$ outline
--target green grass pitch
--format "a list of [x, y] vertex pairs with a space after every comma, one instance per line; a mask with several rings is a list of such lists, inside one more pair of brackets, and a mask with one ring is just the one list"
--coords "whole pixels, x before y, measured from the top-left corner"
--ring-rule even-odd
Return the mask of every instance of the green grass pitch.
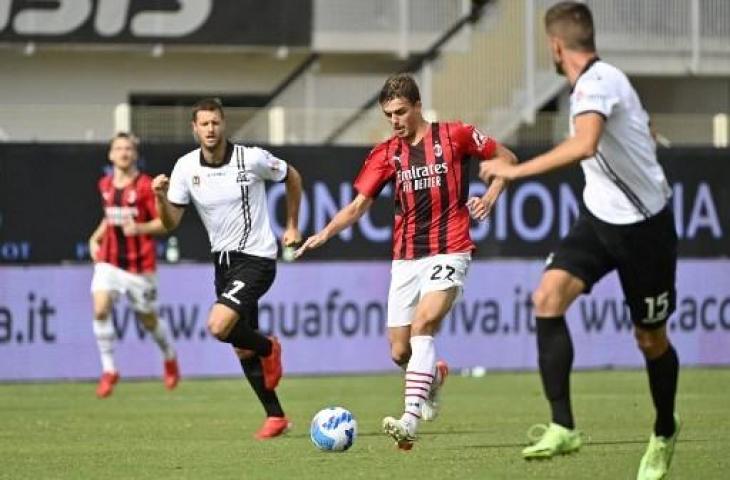
[[[440, 418], [422, 427], [418, 443], [411, 452], [398, 452], [379, 429], [382, 416], [399, 414], [402, 407], [402, 378], [398, 375], [335, 377], [285, 377], [279, 390], [284, 406], [296, 427], [285, 437], [265, 442], [253, 441], [252, 432], [261, 424], [263, 414], [244, 379], [184, 380], [175, 392], [166, 392], [159, 381], [121, 381], [110, 399], [96, 400], [92, 383], [0, 384], [0, 478], [7, 479], [272, 479], [328, 479], [332, 478], [403, 479], [633, 479], [653, 422], [647, 383], [643, 371], [590, 371], [573, 375], [574, 410], [587, 442], [579, 453], [546, 461], [526, 462], [519, 457], [529, 425], [547, 419], [547, 410], [536, 373], [489, 373], [483, 378], [450, 377], [443, 394], [444, 406]], [[730, 369], [686, 369], [681, 372], [678, 410], [684, 420], [670, 479], [730, 479]], [[318, 408], [340, 404], [354, 412], [359, 424], [359, 435], [351, 451], [337, 454], [318, 452], [309, 441], [309, 421]]]

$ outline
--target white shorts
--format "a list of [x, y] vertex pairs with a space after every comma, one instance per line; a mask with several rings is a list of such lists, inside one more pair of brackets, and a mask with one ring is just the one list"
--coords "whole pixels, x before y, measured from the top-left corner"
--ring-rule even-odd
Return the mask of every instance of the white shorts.
[[441, 291], [456, 287], [462, 290], [471, 259], [471, 253], [465, 252], [463, 253], [442, 254], [411, 260], [396, 260], [392, 261], [391, 278], [388, 300], [388, 314], [387, 327], [394, 327], [409, 326], [416, 306], [423, 295], [432, 291]]
[[121, 295], [126, 295], [134, 311], [141, 313], [153, 313], [156, 309], [157, 283], [156, 274], [137, 274], [126, 271], [108, 263], [95, 263], [93, 277], [91, 285], [91, 292], [107, 291], [111, 293], [113, 300], [117, 300]]

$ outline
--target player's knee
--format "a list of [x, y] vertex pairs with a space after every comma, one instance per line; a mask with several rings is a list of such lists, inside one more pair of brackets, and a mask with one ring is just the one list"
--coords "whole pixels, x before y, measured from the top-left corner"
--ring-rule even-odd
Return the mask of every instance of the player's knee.
[[411, 355], [411, 350], [409, 344], [397, 343], [391, 344], [391, 357], [393, 361], [396, 365], [401, 366], [406, 365], [410, 359]]
[[637, 329], [635, 331], [635, 336], [638, 348], [641, 350], [645, 357], [651, 359], [659, 357], [665, 352], [669, 345], [665, 332], [657, 331], [649, 331]]
[[441, 318], [435, 316], [432, 312], [425, 309], [419, 309], [414, 314], [411, 325], [411, 336], [422, 335], [431, 335], [435, 330]]
[[228, 336], [230, 332], [230, 328], [228, 324], [222, 319], [214, 317], [210, 317], [208, 320], [207, 325], [209, 331], [211, 335], [220, 341], [224, 341]]
[[141, 311], [136, 313], [141, 322], [147, 330], [154, 330], [157, 326], [157, 318], [155, 314], [151, 312], [141, 312]]
[[107, 320], [108, 317], [110, 312], [109, 310], [110, 309], [98, 307], [100, 308], [94, 308], [94, 319], [97, 321], [103, 321]]
[[560, 315], [564, 313], [563, 299], [555, 289], [548, 288], [541, 286], [532, 293], [532, 300], [536, 314], [539, 316], [549, 316]]

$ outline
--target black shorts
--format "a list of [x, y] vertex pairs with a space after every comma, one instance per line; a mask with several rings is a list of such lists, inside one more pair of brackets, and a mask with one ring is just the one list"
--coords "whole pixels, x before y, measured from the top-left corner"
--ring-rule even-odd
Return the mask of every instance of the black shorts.
[[269, 289], [273, 283], [276, 272], [276, 262], [272, 259], [250, 255], [234, 251], [228, 252], [214, 252], [215, 276], [215, 287], [218, 303], [225, 305], [236, 311], [244, 318], [250, 318], [254, 329], [258, 328], [257, 322], [258, 314], [258, 301]]
[[557, 269], [564, 270], [581, 279], [585, 284], [585, 293], [589, 292], [595, 283], [612, 270], [617, 269], [626, 303], [629, 307], [633, 324], [646, 329], [658, 328], [665, 323], [676, 307], [676, 290], [675, 286], [677, 253], [677, 237], [672, 212], [668, 206], [652, 217], [634, 224], [618, 225], [607, 223], [597, 218], [582, 207], [577, 221], [549, 258], [546, 269]]

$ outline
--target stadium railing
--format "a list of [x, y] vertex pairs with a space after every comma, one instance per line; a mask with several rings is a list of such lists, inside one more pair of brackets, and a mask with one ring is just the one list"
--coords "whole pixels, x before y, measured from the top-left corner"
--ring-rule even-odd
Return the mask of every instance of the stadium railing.
[[[663, 147], [682, 146], [713, 146], [719, 148], [725, 148], [730, 146], [730, 117], [727, 113], [707, 114], [682, 114], [665, 113], [651, 115], [652, 128], [655, 133], [658, 145]], [[507, 139], [511, 143], [523, 146], [554, 144], [568, 136], [568, 127], [567, 116], [563, 113], [539, 113], [532, 125], [524, 125]]]
[[[424, 105], [439, 119], [457, 118], [476, 124], [502, 140], [524, 133], [537, 119], [536, 112], [566, 86], [563, 79], [555, 75], [544, 40], [542, 21], [545, 10], [557, 0], [492, 0], [480, 20], [446, 43], [437, 57], [415, 74], [421, 86]], [[632, 75], [730, 75], [730, 0], [588, 0], [596, 18], [599, 50], [603, 57]], [[314, 62], [265, 109], [258, 110], [236, 109], [229, 120], [229, 129], [236, 137], [272, 143], [320, 143], [379, 89], [387, 74], [382, 70], [348, 69], [345, 61], [337, 72], [318, 70], [318, 62]], [[360, 54], [375, 51], [410, 55], [425, 47], [470, 7], [469, 0], [377, 0], [366, 2], [351, 0], [316, 0], [314, 15], [313, 45], [325, 52]], [[133, 127], [141, 137], [159, 141], [186, 141], [190, 139], [187, 111], [179, 107], [130, 107], [109, 105], [47, 105], [0, 105], [0, 141], [100, 141], [118, 129]], [[337, 144], [367, 144], [387, 133], [377, 106], [370, 109], [337, 138]], [[673, 128], [668, 118], [669, 139], [680, 138], [682, 143], [707, 143], [714, 142], [712, 121], [699, 120], [698, 128]], [[33, 128], [40, 118], [54, 128]], [[73, 123], [63, 121], [70, 115], [76, 119]]]

